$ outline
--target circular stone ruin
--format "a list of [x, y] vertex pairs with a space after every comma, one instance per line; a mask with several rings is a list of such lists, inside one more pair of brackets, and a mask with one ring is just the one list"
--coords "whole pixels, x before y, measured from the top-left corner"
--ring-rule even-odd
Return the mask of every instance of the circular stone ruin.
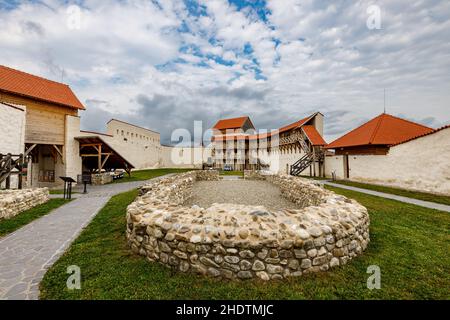
[[[156, 181], [142, 188], [139, 197], [127, 208], [127, 239], [132, 251], [177, 270], [230, 279], [244, 279], [259, 278], [263, 280], [281, 279], [313, 272], [326, 271], [334, 267], [345, 264], [365, 250], [369, 241], [369, 216], [366, 209], [355, 201], [327, 190], [314, 181], [285, 175], [264, 175], [260, 173], [246, 173], [246, 179], [257, 180], [272, 184], [278, 188], [281, 196], [294, 204], [287, 209], [269, 209], [261, 205], [251, 205], [232, 203], [214, 203], [206, 209], [191, 203], [192, 191], [197, 181], [219, 181], [218, 171], [192, 171]], [[222, 192], [218, 187], [214, 192]]]

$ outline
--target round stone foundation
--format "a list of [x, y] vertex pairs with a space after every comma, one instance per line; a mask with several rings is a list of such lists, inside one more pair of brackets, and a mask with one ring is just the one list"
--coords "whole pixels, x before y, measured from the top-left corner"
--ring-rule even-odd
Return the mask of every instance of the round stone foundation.
[[276, 280], [313, 272], [325, 271], [344, 264], [364, 251], [369, 243], [369, 216], [366, 209], [355, 201], [326, 190], [315, 181], [284, 175], [265, 175], [254, 172], [246, 177], [251, 179], [265, 180], [279, 188], [282, 197], [295, 204], [295, 208], [270, 210], [263, 206], [228, 203], [215, 203], [206, 208], [190, 203], [193, 185], [199, 180], [220, 180], [217, 171], [193, 171], [162, 179], [142, 188], [140, 196], [127, 208], [127, 240], [133, 252], [146, 256], [149, 261], [155, 261], [183, 272], [189, 272], [229, 279], [249, 279]]

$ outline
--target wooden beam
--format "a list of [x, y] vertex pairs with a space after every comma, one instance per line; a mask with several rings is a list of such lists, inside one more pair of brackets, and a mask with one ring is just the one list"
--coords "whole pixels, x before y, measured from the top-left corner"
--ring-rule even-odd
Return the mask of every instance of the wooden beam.
[[33, 144], [32, 146], [25, 151], [24, 157], [28, 157], [27, 156], [37, 145], [38, 144]]
[[57, 152], [61, 157], [62, 164], [64, 164], [64, 157], [62, 151], [55, 145], [53, 145], [53, 146]]
[[55, 145], [53, 145], [53, 146], [59, 154], [62, 158], [63, 156], [63, 155], [60, 149]]
[[95, 151], [98, 151], [97, 147], [102, 144], [96, 143], [83, 143], [85, 144], [80, 144], [80, 149], [86, 147], [93, 147], [97, 150]]
[[[82, 154], [79, 156], [84, 157], [97, 157], [100, 155], [97, 153], [95, 154]], [[101, 156], [109, 156], [113, 155], [113, 153], [101, 153]]]
[[106, 156], [102, 163], [101, 167], [103, 168], [110, 156], [110, 154]]

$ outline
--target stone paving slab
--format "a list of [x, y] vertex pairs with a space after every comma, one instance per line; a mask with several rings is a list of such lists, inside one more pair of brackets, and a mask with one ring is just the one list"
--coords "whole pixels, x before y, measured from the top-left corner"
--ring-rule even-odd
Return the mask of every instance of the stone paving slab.
[[60, 257], [73, 241], [107, 202], [114, 195], [134, 189], [149, 181], [139, 181], [141, 182], [120, 183], [94, 187], [90, 189], [88, 194], [79, 194], [76, 199], [54, 210], [50, 213], [36, 220], [16, 231], [0, 239], [0, 300], [10, 300], [39, 299], [39, 284], [48, 268]]
[[450, 206], [442, 204], [431, 202], [410, 198], [381, 192], [360, 188], [334, 183], [327, 181], [323, 181], [324, 184], [335, 187], [349, 190], [367, 194], [385, 198], [395, 200], [402, 202], [416, 205], [424, 207], [431, 209], [434, 209], [442, 211], [450, 212]]

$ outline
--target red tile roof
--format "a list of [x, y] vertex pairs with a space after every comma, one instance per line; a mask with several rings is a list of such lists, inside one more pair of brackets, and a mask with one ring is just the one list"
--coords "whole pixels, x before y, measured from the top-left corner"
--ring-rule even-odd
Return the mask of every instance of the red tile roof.
[[279, 131], [280, 133], [288, 131], [292, 129], [294, 129], [300, 127], [313, 117], [314, 115], [308, 117], [295, 122], [291, 124], [285, 126], [279, 129]]
[[[229, 137], [225, 137], [222, 135], [217, 135], [213, 137], [215, 141], [234, 140], [242, 140], [246, 139], [249, 140], [264, 139], [272, 136], [278, 134], [294, 129], [304, 126], [310, 120], [319, 113], [315, 113], [315, 114], [285, 126], [276, 130], [265, 133], [261, 133], [248, 135], [233, 135]], [[246, 116], [247, 117], [242, 117], [229, 119], [219, 120], [213, 128], [214, 129], [222, 130], [227, 129], [233, 129], [242, 127], [247, 119], [251, 122], [250, 118]], [[314, 126], [307, 126], [313, 128], [308, 130], [312, 140], [313, 138], [315, 145], [326, 145], [326, 143], [317, 131]]]
[[248, 135], [217, 135], [212, 137], [212, 141], [231, 141], [244, 140], [248, 140], [250, 136]]
[[85, 108], [72, 91], [68, 85], [56, 82], [0, 65], [0, 91], [6, 92], [56, 104], [78, 109], [84, 110]]
[[213, 129], [221, 130], [241, 128], [249, 118], [248, 116], [244, 116], [244, 117], [225, 119], [220, 120], [214, 125]]
[[425, 133], [411, 138], [405, 140], [397, 143], [395, 144], [390, 145], [391, 147], [402, 144], [409, 142], [413, 140], [419, 139], [419, 138], [423, 137], [436, 133], [445, 129], [450, 129], [450, 124], [448, 125], [447, 125], [432, 131], [432, 132]]
[[332, 149], [339, 148], [359, 146], [370, 145], [392, 145], [419, 135], [427, 134], [434, 131], [434, 130], [425, 126], [387, 114], [382, 114], [380, 115], [348, 133], [327, 145], [326, 148]]
[[306, 125], [302, 127], [302, 129], [310, 141], [313, 146], [323, 146], [327, 144], [323, 138], [313, 125]]

